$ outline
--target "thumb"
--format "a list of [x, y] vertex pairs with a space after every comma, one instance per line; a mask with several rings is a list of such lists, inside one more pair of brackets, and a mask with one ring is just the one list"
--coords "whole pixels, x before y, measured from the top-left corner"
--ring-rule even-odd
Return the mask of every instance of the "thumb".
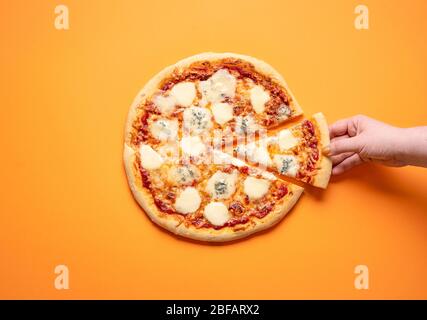
[[357, 153], [360, 151], [361, 147], [361, 143], [359, 138], [357, 137], [351, 137], [349, 138], [337, 140], [332, 140], [329, 147], [330, 151], [329, 156], [336, 155], [347, 152], [353, 152]]

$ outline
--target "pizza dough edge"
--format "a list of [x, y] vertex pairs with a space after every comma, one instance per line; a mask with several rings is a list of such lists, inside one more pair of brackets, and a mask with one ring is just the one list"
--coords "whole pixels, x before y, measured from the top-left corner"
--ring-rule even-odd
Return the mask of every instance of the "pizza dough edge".
[[330, 141], [328, 125], [325, 117], [323, 113], [320, 112], [313, 115], [313, 119], [316, 121], [320, 134], [320, 139], [321, 147], [319, 151], [322, 156], [319, 169], [317, 174], [314, 178], [313, 186], [326, 189], [330, 179], [332, 168], [332, 162], [330, 158], [322, 154], [322, 149], [330, 145]]

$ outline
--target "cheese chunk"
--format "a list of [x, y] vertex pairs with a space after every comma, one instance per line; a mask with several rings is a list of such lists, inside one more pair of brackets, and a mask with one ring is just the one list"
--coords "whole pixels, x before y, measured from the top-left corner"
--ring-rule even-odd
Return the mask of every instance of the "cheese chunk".
[[213, 202], [211, 203], [210, 203], [205, 207], [203, 215], [212, 225], [217, 226], [223, 226], [231, 217], [231, 215], [230, 215], [227, 207], [224, 203], [220, 202]]
[[297, 159], [295, 156], [289, 155], [275, 155], [274, 158], [274, 162], [280, 174], [286, 175], [291, 177], [295, 177], [298, 172], [299, 168], [299, 164]]
[[240, 135], [247, 135], [245, 134], [255, 133], [259, 128], [258, 124], [256, 122], [253, 117], [249, 116], [237, 116], [236, 119], [235, 128], [235, 132]]
[[188, 156], [197, 157], [201, 156], [205, 153], [206, 149], [205, 145], [202, 141], [199, 136], [186, 136], [181, 139], [181, 148], [184, 154]]
[[201, 202], [201, 198], [198, 191], [195, 188], [191, 187], [187, 187], [185, 190], [180, 193], [175, 202], [174, 206], [177, 212], [184, 214], [193, 213], [197, 211], [200, 206]]
[[192, 82], [182, 82], [177, 84], [171, 89], [170, 94], [175, 100], [178, 105], [185, 107], [189, 107], [193, 102], [196, 96], [196, 88], [194, 83]]
[[283, 120], [288, 118], [292, 115], [292, 111], [290, 107], [284, 104], [281, 104], [278, 109], [277, 112], [277, 116], [279, 120]]
[[222, 125], [231, 120], [232, 120], [233, 116], [233, 108], [230, 104], [226, 103], [216, 103], [212, 105], [211, 109], [215, 120], [218, 124]]
[[212, 127], [212, 119], [211, 121], [212, 116], [210, 110], [206, 108], [200, 107], [193, 107], [188, 108], [184, 111], [183, 115], [184, 123], [184, 130], [189, 133], [197, 135], [202, 133], [208, 130]]
[[270, 96], [268, 92], [263, 89], [264, 88], [256, 84], [250, 91], [250, 98], [253, 108], [257, 114], [263, 113], [265, 109], [265, 104], [270, 100]]
[[161, 141], [173, 141], [176, 139], [178, 130], [178, 120], [176, 119], [172, 120], [164, 119], [160, 119], [155, 121], [150, 125], [150, 131], [154, 138], [155, 138]]
[[237, 146], [236, 151], [240, 157], [243, 156], [252, 163], [259, 164], [265, 167], [269, 167], [272, 166], [272, 161], [269, 153], [267, 148], [264, 146], [258, 146], [254, 143], [249, 143], [251, 144]]
[[236, 78], [229, 73], [227, 69], [221, 69], [216, 72], [208, 79], [205, 81], [199, 81], [199, 88], [202, 93], [204, 100], [211, 103], [222, 102], [226, 97], [233, 98], [235, 94], [236, 86]]
[[232, 196], [236, 190], [236, 186], [235, 186], [238, 175], [238, 171], [236, 170], [231, 174], [219, 171], [218, 171], [213, 175], [211, 177], [208, 181], [206, 187], [206, 192], [210, 194], [214, 199], [226, 199]]
[[139, 150], [140, 154], [140, 158], [141, 164], [143, 168], [149, 170], [153, 170], [157, 169], [162, 165], [164, 161], [162, 157], [154, 150], [150, 146], [143, 144], [142, 143]]
[[244, 193], [248, 195], [250, 199], [254, 200], [259, 199], [265, 196], [265, 195], [268, 191], [270, 186], [270, 182], [268, 180], [262, 179], [258, 179], [253, 177], [249, 177], [245, 179], [244, 184]]
[[154, 97], [153, 101], [155, 105], [163, 115], [170, 115], [175, 109], [176, 102], [174, 97], [168, 96], [166, 97], [162, 95], [159, 95]]
[[168, 162], [173, 162], [179, 159], [179, 145], [175, 143], [177, 142], [175, 141], [171, 141], [171, 142], [158, 147], [157, 151], [164, 160]]
[[284, 151], [292, 148], [298, 145], [299, 141], [294, 135], [293, 135], [291, 130], [286, 129], [279, 132], [279, 147], [281, 151]]
[[272, 165], [272, 161], [270, 157], [269, 153], [266, 147], [262, 146], [259, 146], [254, 149], [251, 155], [252, 159], [251, 161], [252, 161], [257, 164], [259, 164], [265, 166], [270, 166]]
[[167, 177], [168, 181], [174, 185], [190, 185], [195, 182], [199, 180], [201, 175], [199, 170], [196, 166], [189, 164], [188, 165], [174, 166], [169, 169]]

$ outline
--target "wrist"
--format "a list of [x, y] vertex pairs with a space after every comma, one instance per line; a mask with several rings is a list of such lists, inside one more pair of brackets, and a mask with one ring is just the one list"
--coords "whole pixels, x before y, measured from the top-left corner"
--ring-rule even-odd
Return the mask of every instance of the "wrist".
[[398, 132], [397, 131], [398, 136], [396, 148], [396, 160], [401, 161], [404, 165], [427, 166], [427, 127], [416, 127], [414, 128], [397, 128]]

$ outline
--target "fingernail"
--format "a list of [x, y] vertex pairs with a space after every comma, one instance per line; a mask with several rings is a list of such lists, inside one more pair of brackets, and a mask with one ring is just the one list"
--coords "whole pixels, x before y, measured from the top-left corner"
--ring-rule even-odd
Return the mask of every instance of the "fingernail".
[[329, 156], [331, 151], [329, 146], [327, 146], [322, 149], [322, 153], [326, 156]]

